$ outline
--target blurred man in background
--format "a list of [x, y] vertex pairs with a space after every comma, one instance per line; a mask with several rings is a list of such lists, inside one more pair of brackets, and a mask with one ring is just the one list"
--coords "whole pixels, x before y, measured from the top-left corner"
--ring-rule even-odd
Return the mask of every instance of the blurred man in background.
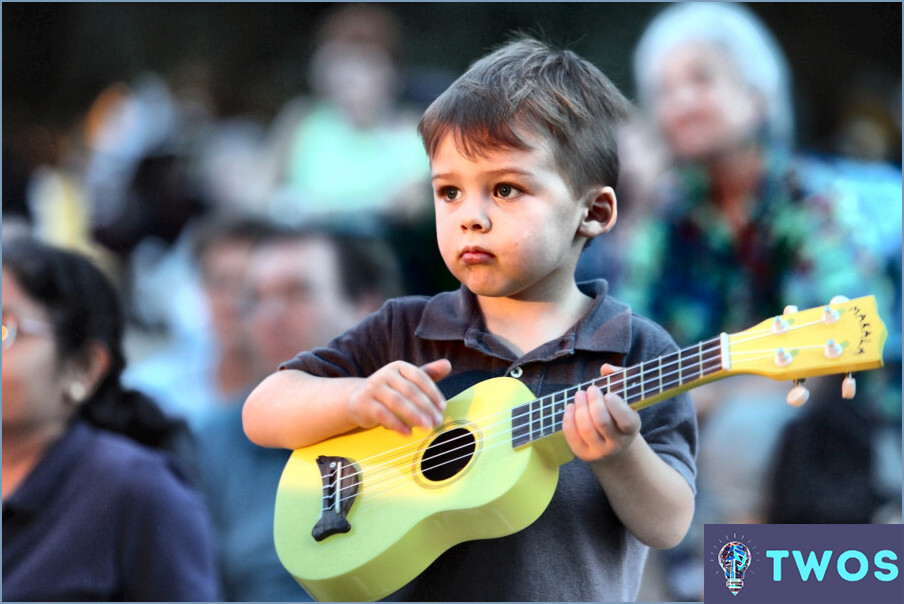
[[[243, 330], [251, 353], [251, 365], [258, 381], [299, 352], [322, 345], [376, 309], [388, 298], [401, 294], [400, 277], [394, 255], [381, 240], [312, 229], [303, 231], [283, 231], [258, 244], [250, 261], [244, 286]], [[227, 601], [296, 601], [310, 598], [278, 561], [273, 542], [273, 512], [278, 483], [291, 451], [258, 447], [245, 438], [241, 420], [242, 396], [235, 399], [235, 404], [212, 415], [198, 430], [198, 454], [202, 488], [207, 497], [219, 541], [219, 556]]]

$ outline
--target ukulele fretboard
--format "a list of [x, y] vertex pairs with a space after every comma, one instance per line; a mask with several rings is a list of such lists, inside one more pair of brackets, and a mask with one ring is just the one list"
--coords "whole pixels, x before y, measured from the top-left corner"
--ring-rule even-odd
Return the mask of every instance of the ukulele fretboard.
[[670, 393], [691, 385], [723, 369], [723, 343], [727, 343], [724, 335], [660, 357], [643, 362], [577, 386], [567, 388], [518, 406], [512, 410], [512, 447], [519, 447], [555, 433], [561, 430], [565, 407], [578, 391], [594, 384], [605, 392], [616, 393], [631, 406], [638, 407], [647, 406], [641, 404], [654, 397], [664, 400]]

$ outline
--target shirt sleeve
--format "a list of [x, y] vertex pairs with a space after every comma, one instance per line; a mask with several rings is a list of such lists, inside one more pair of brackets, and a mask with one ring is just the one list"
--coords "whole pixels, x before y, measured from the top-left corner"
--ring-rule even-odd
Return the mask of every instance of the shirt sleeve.
[[[698, 429], [695, 409], [689, 392], [684, 392], [666, 400], [643, 409], [639, 412], [641, 419], [641, 434], [655, 453], [684, 477], [693, 491], [696, 492], [696, 458], [698, 443]], [[638, 346], [638, 358], [631, 360], [630, 365], [676, 352], [679, 348], [663, 329], [651, 321], [635, 316], [634, 320], [644, 327], [643, 335]]]
[[683, 393], [669, 400], [641, 411], [642, 425], [647, 429], [641, 428], [644, 438], [650, 446], [667, 464], [675, 469], [685, 478], [692, 490], [696, 492], [696, 468], [697, 428], [693, 405], [689, 393]]

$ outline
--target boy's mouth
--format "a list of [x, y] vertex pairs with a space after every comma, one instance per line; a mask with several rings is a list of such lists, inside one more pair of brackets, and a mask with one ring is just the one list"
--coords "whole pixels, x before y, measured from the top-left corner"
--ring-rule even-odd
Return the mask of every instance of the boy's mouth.
[[483, 248], [476, 246], [468, 246], [461, 251], [459, 257], [464, 264], [479, 264], [488, 262], [494, 258], [493, 254]]

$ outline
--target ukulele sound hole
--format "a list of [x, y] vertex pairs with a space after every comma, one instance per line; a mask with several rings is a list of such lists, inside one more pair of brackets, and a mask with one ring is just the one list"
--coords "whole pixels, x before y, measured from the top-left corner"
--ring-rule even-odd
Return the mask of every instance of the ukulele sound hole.
[[476, 440], [473, 433], [463, 428], [455, 428], [439, 435], [427, 448], [421, 461], [421, 470], [425, 478], [431, 481], [438, 482], [451, 478], [465, 468], [475, 452], [476, 446]]

